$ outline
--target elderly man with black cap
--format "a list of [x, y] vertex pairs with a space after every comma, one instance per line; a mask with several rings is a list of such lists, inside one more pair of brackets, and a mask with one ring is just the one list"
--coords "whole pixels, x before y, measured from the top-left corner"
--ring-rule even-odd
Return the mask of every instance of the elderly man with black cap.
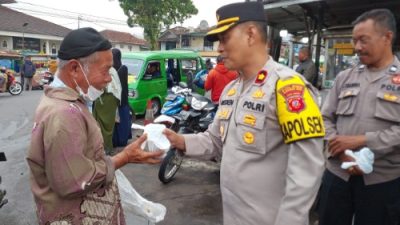
[[229, 4], [217, 10], [217, 27], [208, 33], [207, 38], [212, 41], [219, 41], [218, 51], [223, 57], [224, 64], [229, 69], [239, 71], [239, 77], [226, 86], [219, 101], [219, 108], [213, 123], [205, 133], [185, 135], [179, 135], [170, 130], [163, 131], [175, 147], [192, 156], [214, 157], [218, 153], [222, 154], [221, 171], [221, 189], [223, 205], [223, 217], [225, 225], [308, 225], [308, 213], [318, 191], [324, 165], [322, 150], [324, 130], [321, 114], [315, 101], [317, 92], [301, 75], [290, 69], [277, 63], [268, 55], [267, 42], [266, 22], [262, 4], [255, 2]]
[[31, 143], [27, 158], [31, 173], [31, 187], [37, 207], [37, 214], [40, 224], [108, 224], [112, 225], [125, 224], [118, 188], [113, 171], [128, 163], [134, 162], [157, 163], [162, 152], [148, 153], [139, 148], [146, 137], [142, 136], [135, 142], [126, 147], [122, 152], [112, 157], [105, 156], [102, 136], [99, 127], [86, 106], [101, 95], [102, 91], [111, 79], [109, 70], [113, 64], [110, 42], [102, 37], [98, 32], [91, 28], [82, 28], [70, 32], [62, 41], [58, 55], [59, 60], [55, 79], [51, 86], [46, 89], [36, 111], [32, 133]]

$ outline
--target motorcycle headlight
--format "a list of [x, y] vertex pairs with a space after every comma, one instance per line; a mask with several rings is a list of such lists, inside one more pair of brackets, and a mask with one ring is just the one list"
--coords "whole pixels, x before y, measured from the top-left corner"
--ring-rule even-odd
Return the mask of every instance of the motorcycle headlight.
[[138, 91], [136, 90], [128, 90], [128, 96], [135, 99], [139, 97]]

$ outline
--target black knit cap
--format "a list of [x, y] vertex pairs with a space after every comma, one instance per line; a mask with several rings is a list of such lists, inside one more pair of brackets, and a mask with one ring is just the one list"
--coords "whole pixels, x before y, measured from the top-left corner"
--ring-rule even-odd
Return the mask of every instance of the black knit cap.
[[112, 46], [110, 42], [106, 39], [98, 32], [92, 28], [82, 28], [71, 31], [67, 34], [61, 43], [60, 48], [58, 52], [58, 58], [65, 60], [76, 59], [80, 58], [85, 57], [95, 52], [100, 51], [111, 49]]
[[265, 14], [264, 11], [263, 4], [258, 2], [243, 2], [239, 3], [235, 3], [227, 5], [221, 7], [216, 11], [217, 21], [217, 25], [211, 30], [207, 33], [206, 37], [210, 42], [218, 41], [218, 34], [222, 33], [230, 29], [236, 25], [243, 22], [250, 21], [255, 21], [266, 22]]

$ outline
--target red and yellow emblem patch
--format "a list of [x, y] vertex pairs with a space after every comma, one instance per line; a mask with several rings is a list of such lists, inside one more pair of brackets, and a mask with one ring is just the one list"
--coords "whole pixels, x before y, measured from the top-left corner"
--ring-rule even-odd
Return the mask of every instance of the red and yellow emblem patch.
[[305, 86], [301, 84], [288, 84], [290, 85], [283, 86], [279, 91], [279, 92], [284, 98], [285, 99], [288, 111], [296, 113], [298, 113], [304, 110], [306, 106], [305, 103], [304, 98], [303, 98]]

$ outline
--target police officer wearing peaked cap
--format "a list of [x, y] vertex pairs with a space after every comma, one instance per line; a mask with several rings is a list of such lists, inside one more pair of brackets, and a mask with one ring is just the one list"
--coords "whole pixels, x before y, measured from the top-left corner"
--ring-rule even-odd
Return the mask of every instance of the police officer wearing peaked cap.
[[308, 212], [318, 190], [324, 164], [322, 152], [322, 137], [324, 133], [322, 118], [314, 99], [316, 90], [296, 72], [276, 62], [267, 54], [267, 43], [266, 20], [262, 4], [254, 2], [228, 4], [217, 10], [217, 26], [206, 35], [210, 41], [219, 41], [218, 51], [223, 58], [225, 66], [229, 69], [239, 71], [239, 77], [227, 85], [221, 95], [219, 109], [213, 122], [206, 132], [197, 134], [179, 135], [170, 130], [164, 132], [175, 147], [189, 155], [211, 158], [218, 154], [222, 154], [221, 171], [221, 189], [223, 204], [223, 217], [225, 225], [308, 225]]

